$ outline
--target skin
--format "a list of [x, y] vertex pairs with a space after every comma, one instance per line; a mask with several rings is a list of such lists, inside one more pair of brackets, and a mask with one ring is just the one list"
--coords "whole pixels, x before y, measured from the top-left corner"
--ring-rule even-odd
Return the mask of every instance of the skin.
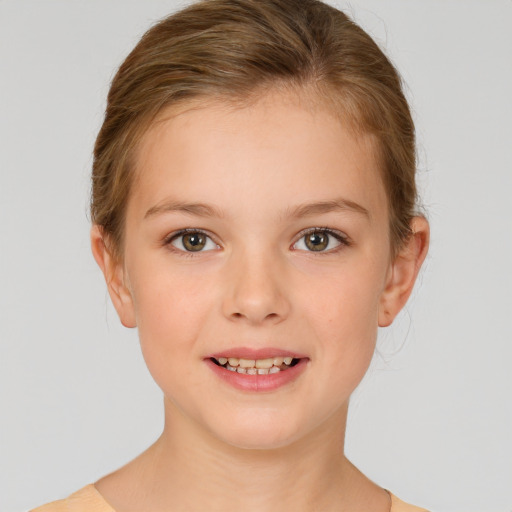
[[[365, 374], [373, 355], [378, 327], [390, 324], [408, 299], [428, 246], [428, 223], [422, 218], [412, 219], [413, 236], [392, 261], [391, 257], [387, 200], [370, 136], [356, 136], [325, 109], [313, 108], [294, 94], [275, 91], [244, 108], [236, 108], [215, 101], [174, 115], [163, 116], [148, 132], [139, 146], [138, 178], [127, 207], [123, 261], [112, 260], [99, 227], [92, 228], [92, 251], [105, 276], [111, 297], [124, 326], [138, 327], [143, 355], [151, 373], [164, 394], [166, 426], [158, 441], [130, 464], [95, 483], [96, 487], [117, 511], [228, 510], [367, 511], [389, 511], [389, 495], [359, 472], [342, 454], [349, 396]], [[210, 355], [236, 346], [280, 348], [306, 355], [308, 365], [296, 380], [272, 392], [239, 391], [218, 378], [205, 362]], [[210, 237], [203, 251], [188, 253], [173, 234], [183, 228], [203, 230]], [[329, 234], [330, 246], [316, 253], [305, 244], [304, 229], [328, 228], [343, 237], [341, 242]], [[182, 204], [208, 204], [209, 210], [190, 207], [175, 209]]]

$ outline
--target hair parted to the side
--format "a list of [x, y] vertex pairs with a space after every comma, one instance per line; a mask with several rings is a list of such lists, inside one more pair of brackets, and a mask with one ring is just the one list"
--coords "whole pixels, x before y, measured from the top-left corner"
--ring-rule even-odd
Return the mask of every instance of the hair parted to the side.
[[416, 197], [416, 155], [414, 126], [397, 71], [372, 39], [342, 12], [318, 0], [202, 0], [164, 19], [148, 30], [120, 67], [112, 82], [108, 97], [105, 118], [95, 144], [92, 178], [91, 215], [93, 223], [101, 227], [114, 257], [122, 258], [124, 222], [126, 207], [135, 172], [135, 157], [139, 142], [155, 118], [164, 108], [200, 98], [216, 98], [243, 104], [262, 91], [276, 87], [313, 92], [313, 96], [329, 105], [357, 131], [374, 134], [389, 204], [391, 248], [396, 252], [410, 235], [410, 222], [415, 213]]

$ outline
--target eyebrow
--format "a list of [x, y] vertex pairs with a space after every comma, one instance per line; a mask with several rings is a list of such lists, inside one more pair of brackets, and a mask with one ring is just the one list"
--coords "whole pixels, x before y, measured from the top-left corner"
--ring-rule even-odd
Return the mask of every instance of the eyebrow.
[[299, 218], [318, 214], [329, 213], [334, 211], [353, 212], [362, 214], [370, 220], [371, 216], [369, 210], [356, 202], [342, 198], [338, 198], [333, 200], [311, 203], [300, 205], [292, 209], [288, 209], [285, 213], [287, 216]]
[[224, 215], [222, 211], [213, 206], [202, 203], [190, 203], [172, 200], [168, 200], [149, 208], [144, 216], [144, 219], [160, 214], [165, 213], [179, 212], [201, 217], [223, 217]]
[[[289, 208], [284, 211], [282, 218], [291, 217], [298, 218], [338, 211], [346, 212], [344, 211], [359, 213], [371, 219], [370, 212], [363, 206], [353, 201], [341, 198], [331, 200], [299, 205], [293, 208]], [[215, 217], [222, 218], [226, 215], [221, 210], [211, 205], [203, 203], [190, 203], [172, 200], [167, 200], [148, 209], [143, 219], [146, 219], [164, 213], [170, 213], [177, 212], [202, 217]]]

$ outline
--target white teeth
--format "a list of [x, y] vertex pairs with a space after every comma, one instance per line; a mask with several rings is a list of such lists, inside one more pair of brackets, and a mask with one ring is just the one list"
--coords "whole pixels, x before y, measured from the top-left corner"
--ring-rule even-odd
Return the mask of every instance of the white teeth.
[[226, 368], [227, 370], [235, 372], [236, 370], [236, 368], [231, 366], [229, 365], [230, 364], [226, 365]]
[[281, 366], [283, 364], [284, 360], [284, 358], [282, 357], [275, 357], [273, 360], [273, 365], [277, 367]]
[[292, 357], [285, 357], [284, 360], [284, 364], [289, 365], [290, 365], [293, 359]]
[[259, 368], [258, 370], [257, 368], [257, 373], [260, 375], [264, 375], [269, 373], [269, 369], [263, 368]]
[[245, 374], [247, 373], [246, 369], [239, 367], [237, 367], [236, 370], [238, 373]]
[[239, 364], [239, 359], [237, 358], [229, 358], [228, 361], [230, 366], [235, 367], [237, 367]]
[[278, 372], [281, 371], [280, 368], [273, 366], [271, 369], [270, 367], [269, 374], [273, 374]]
[[253, 368], [248, 368], [246, 371], [247, 374], [252, 375], [256, 375], [258, 371], [256, 368], [252, 367]]
[[228, 361], [228, 359], [223, 357], [220, 357], [218, 360], [219, 364], [221, 365], [225, 365]]
[[274, 362], [274, 358], [267, 358], [269, 359], [264, 359], [256, 360], [255, 363], [256, 368], [261, 369], [269, 369], [273, 366]]
[[255, 360], [253, 360], [241, 359], [243, 358], [239, 359], [239, 366], [243, 368], [253, 368], [255, 365]]

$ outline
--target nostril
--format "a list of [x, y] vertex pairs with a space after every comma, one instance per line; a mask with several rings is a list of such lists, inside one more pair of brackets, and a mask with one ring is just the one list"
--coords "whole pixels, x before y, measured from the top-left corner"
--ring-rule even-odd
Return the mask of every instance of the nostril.
[[[239, 312], [235, 312], [230, 315], [234, 318], [240, 319], [243, 318], [247, 318], [250, 316]], [[263, 317], [265, 318], [263, 319], [274, 319], [279, 317], [280, 316], [276, 313], [269, 313]]]

